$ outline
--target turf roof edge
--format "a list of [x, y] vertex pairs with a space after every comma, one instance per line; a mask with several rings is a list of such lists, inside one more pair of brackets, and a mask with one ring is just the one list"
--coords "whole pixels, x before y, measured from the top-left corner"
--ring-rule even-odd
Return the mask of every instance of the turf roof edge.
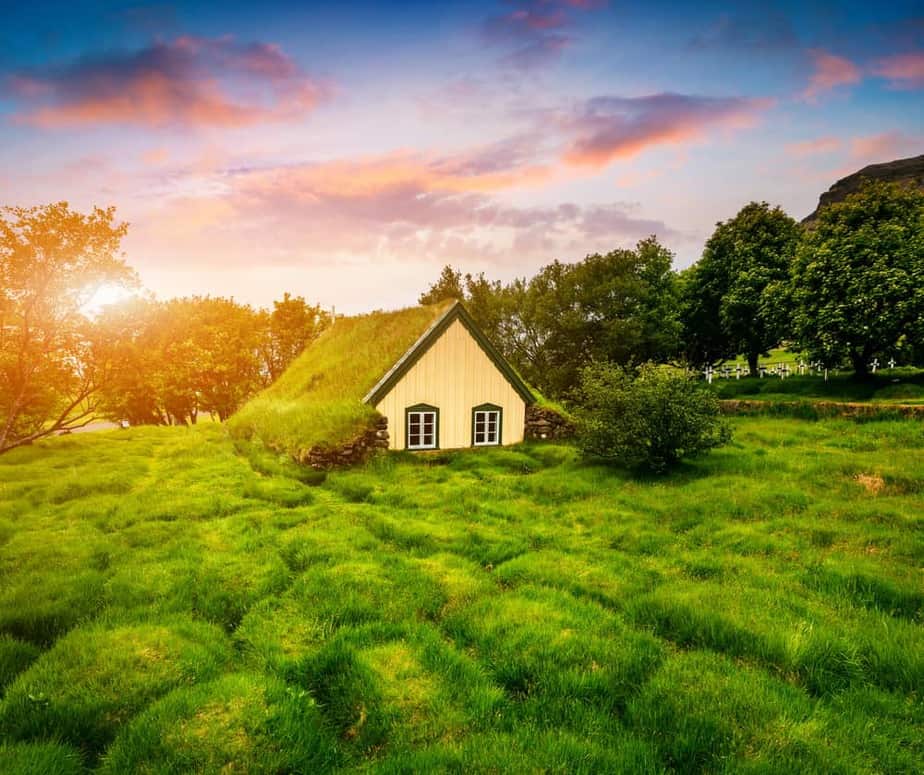
[[363, 398], [363, 402], [373, 406], [386, 396], [395, 385], [431, 347], [456, 319], [462, 323], [485, 353], [525, 402], [528, 406], [535, 403], [535, 398], [529, 388], [504, 357], [483, 333], [460, 301], [456, 301], [451, 307], [436, 320], [383, 376]]

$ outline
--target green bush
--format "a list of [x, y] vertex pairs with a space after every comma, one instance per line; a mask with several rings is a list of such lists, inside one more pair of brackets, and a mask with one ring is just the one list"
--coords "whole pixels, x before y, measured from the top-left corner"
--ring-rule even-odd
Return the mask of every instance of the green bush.
[[719, 400], [703, 385], [698, 383], [679, 370], [647, 364], [635, 371], [609, 364], [591, 364], [582, 371], [579, 392], [579, 407], [576, 413], [579, 445], [585, 453], [624, 464], [630, 468], [662, 473], [684, 458], [699, 455], [730, 440], [730, 428], [720, 415]]

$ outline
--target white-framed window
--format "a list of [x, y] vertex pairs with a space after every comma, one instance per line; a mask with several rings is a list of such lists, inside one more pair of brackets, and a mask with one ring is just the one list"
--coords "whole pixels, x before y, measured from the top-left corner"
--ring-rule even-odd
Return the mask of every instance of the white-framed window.
[[437, 449], [438, 445], [439, 428], [438, 417], [439, 413], [437, 408], [423, 405], [419, 405], [406, 409], [406, 448], [410, 450]]
[[472, 446], [500, 445], [501, 441], [502, 411], [500, 407], [492, 405], [483, 405], [474, 408], [472, 416]]

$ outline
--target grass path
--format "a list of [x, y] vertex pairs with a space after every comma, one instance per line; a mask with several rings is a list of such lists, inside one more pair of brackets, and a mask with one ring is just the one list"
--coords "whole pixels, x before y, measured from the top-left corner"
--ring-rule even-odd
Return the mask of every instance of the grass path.
[[737, 417], [735, 443], [665, 479], [646, 480], [579, 461], [571, 447], [553, 444], [414, 457], [398, 455], [312, 483], [313, 475], [255, 448], [235, 449], [220, 427], [140, 429], [59, 438], [0, 457], [0, 772], [104, 772], [543, 771], [592, 772], [920, 772], [924, 763], [924, 576], [924, 425], [909, 421], [808, 421]]

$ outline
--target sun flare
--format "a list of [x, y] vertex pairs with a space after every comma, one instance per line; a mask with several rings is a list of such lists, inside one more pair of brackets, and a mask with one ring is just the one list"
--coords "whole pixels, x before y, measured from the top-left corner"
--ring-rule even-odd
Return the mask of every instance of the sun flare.
[[137, 291], [115, 283], [107, 283], [99, 286], [81, 307], [81, 312], [88, 317], [94, 317], [99, 315], [105, 307], [120, 303], [137, 295]]

